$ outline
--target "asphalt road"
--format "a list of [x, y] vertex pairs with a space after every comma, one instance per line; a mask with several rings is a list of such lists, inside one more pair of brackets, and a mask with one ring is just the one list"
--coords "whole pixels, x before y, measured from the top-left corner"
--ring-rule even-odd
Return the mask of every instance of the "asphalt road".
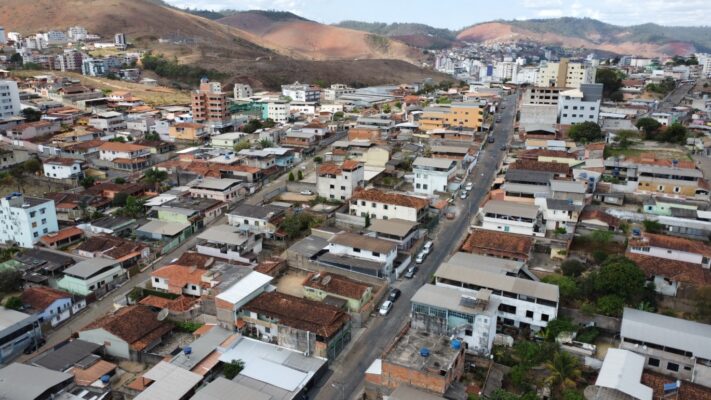
[[496, 124], [493, 132], [495, 143], [488, 143], [480, 155], [478, 163], [473, 170], [468, 180], [475, 184], [467, 199], [461, 200], [457, 197], [459, 212], [454, 220], [443, 219], [434, 234], [434, 247], [414, 278], [397, 282], [394, 286], [402, 290], [402, 295], [395, 303], [388, 316], [383, 317], [378, 315], [371, 318], [366, 329], [351, 346], [350, 351], [342, 355], [331, 365], [329, 373], [309, 392], [309, 399], [326, 400], [349, 399], [362, 392], [364, 373], [374, 360], [380, 357], [384, 348], [393, 338], [409, 317], [410, 309], [410, 299], [419, 288], [429, 281], [435, 270], [446, 258], [456, 250], [456, 246], [467, 232], [471, 219], [477, 212], [481, 202], [488, 192], [504, 155], [501, 146], [509, 143], [513, 134], [513, 120], [515, 116], [515, 108], [516, 95], [510, 95], [505, 100], [506, 107], [502, 113], [502, 122]]
[[672, 108], [678, 106], [683, 98], [687, 95], [689, 91], [693, 88], [694, 84], [687, 83], [678, 86], [663, 99], [659, 104], [658, 108], [658, 112], [670, 112]]

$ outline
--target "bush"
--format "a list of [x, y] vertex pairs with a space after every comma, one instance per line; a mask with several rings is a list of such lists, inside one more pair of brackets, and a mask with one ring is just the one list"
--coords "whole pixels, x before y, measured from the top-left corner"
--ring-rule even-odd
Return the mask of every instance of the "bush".
[[23, 306], [23, 304], [20, 298], [16, 296], [10, 296], [6, 301], [4, 307], [8, 309], [17, 310], [21, 310]]
[[576, 331], [575, 325], [569, 320], [565, 318], [553, 319], [555, 320], [550, 321], [545, 329], [545, 337], [547, 341], [553, 342], [557, 338], [560, 333], [565, 332], [572, 332]]
[[559, 286], [560, 295], [562, 299], [568, 301], [572, 300], [576, 298], [578, 294], [578, 290], [576, 282], [571, 277], [559, 275], [548, 275], [543, 278], [542, 281], [543, 282]]
[[588, 143], [600, 140], [604, 138], [600, 127], [596, 122], [586, 121], [579, 124], [576, 124], [571, 127], [569, 133], [569, 137], [577, 142]]
[[204, 324], [198, 322], [188, 321], [179, 321], [181, 322], [176, 322], [175, 325], [176, 329], [183, 332], [192, 333], [204, 325]]
[[318, 156], [314, 157], [314, 162], [318, 164], [322, 163], [323, 162], [323, 158], [321, 156]]
[[600, 333], [598, 329], [594, 327], [589, 328], [585, 328], [581, 330], [577, 333], [576, 340], [582, 342], [587, 343], [594, 344], [596, 340]]
[[570, 277], [577, 277], [581, 275], [586, 269], [584, 264], [577, 260], [573, 259], [569, 259], [562, 263], [561, 268], [563, 275]]
[[616, 317], [620, 316], [624, 307], [624, 300], [620, 296], [613, 294], [601, 297], [597, 300], [596, 305], [597, 312], [604, 315]]
[[244, 363], [241, 359], [239, 360], [233, 360], [229, 363], [225, 365], [223, 371], [225, 378], [231, 380], [239, 374], [244, 368]]
[[304, 177], [302, 171], [300, 170], [298, 170], [297, 174], [297, 178], [299, 181], [303, 180]]
[[608, 257], [608, 253], [602, 250], [594, 250], [592, 253], [593, 258], [598, 265], [603, 263]]
[[289, 182], [293, 182], [295, 181], [295, 177], [293, 173], [294, 172], [289, 172], [288, 179]]
[[650, 220], [644, 220], [643, 223], [644, 229], [646, 232], [653, 233], [659, 233], [661, 232], [663, 228], [662, 224], [656, 221]]

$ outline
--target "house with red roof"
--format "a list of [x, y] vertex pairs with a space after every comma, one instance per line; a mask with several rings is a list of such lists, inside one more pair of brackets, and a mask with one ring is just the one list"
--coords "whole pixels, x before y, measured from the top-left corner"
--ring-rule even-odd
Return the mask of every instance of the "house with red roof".
[[364, 181], [365, 169], [362, 163], [354, 160], [346, 160], [340, 165], [333, 163], [325, 163], [319, 166], [317, 173], [317, 192], [319, 196], [331, 200], [344, 201], [351, 198], [354, 190]]
[[24, 312], [39, 316], [39, 321], [50, 324], [54, 327], [68, 319], [77, 312], [86, 307], [86, 301], [83, 297], [59, 290], [44, 286], [35, 286], [25, 289], [22, 293], [20, 298], [24, 307]]

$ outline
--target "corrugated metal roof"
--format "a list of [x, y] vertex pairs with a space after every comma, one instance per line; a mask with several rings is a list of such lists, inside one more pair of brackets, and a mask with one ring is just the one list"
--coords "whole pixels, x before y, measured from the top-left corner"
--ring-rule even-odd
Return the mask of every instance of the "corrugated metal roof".
[[490, 200], [483, 206], [484, 213], [491, 213], [528, 218], [534, 219], [538, 216], [539, 209], [537, 206], [508, 201], [498, 200]]
[[691, 352], [696, 357], [711, 359], [711, 325], [704, 324], [696, 322], [630, 308], [624, 308], [621, 330], [621, 337], [628, 338]]
[[651, 400], [653, 397], [653, 389], [640, 383], [645, 363], [645, 357], [626, 350], [616, 349], [613, 348], [608, 350], [596, 381], [594, 385], [616, 390], [631, 396], [635, 399], [642, 400]]

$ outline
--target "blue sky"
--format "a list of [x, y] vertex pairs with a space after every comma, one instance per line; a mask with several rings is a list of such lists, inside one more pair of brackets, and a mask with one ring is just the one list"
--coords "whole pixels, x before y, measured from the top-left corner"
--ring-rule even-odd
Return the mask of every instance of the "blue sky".
[[216, 10], [229, 8], [241, 10], [256, 9], [270, 9], [291, 11], [304, 17], [323, 23], [333, 23], [348, 19], [376, 22], [418, 22], [444, 28], [457, 29], [477, 23], [497, 19], [525, 19], [567, 16], [596, 18], [606, 22], [621, 25], [631, 25], [652, 22], [664, 25], [692, 26], [709, 24], [708, 15], [711, 15], [711, 0], [705, 0], [166, 0], [171, 4], [182, 7], [202, 8]]

